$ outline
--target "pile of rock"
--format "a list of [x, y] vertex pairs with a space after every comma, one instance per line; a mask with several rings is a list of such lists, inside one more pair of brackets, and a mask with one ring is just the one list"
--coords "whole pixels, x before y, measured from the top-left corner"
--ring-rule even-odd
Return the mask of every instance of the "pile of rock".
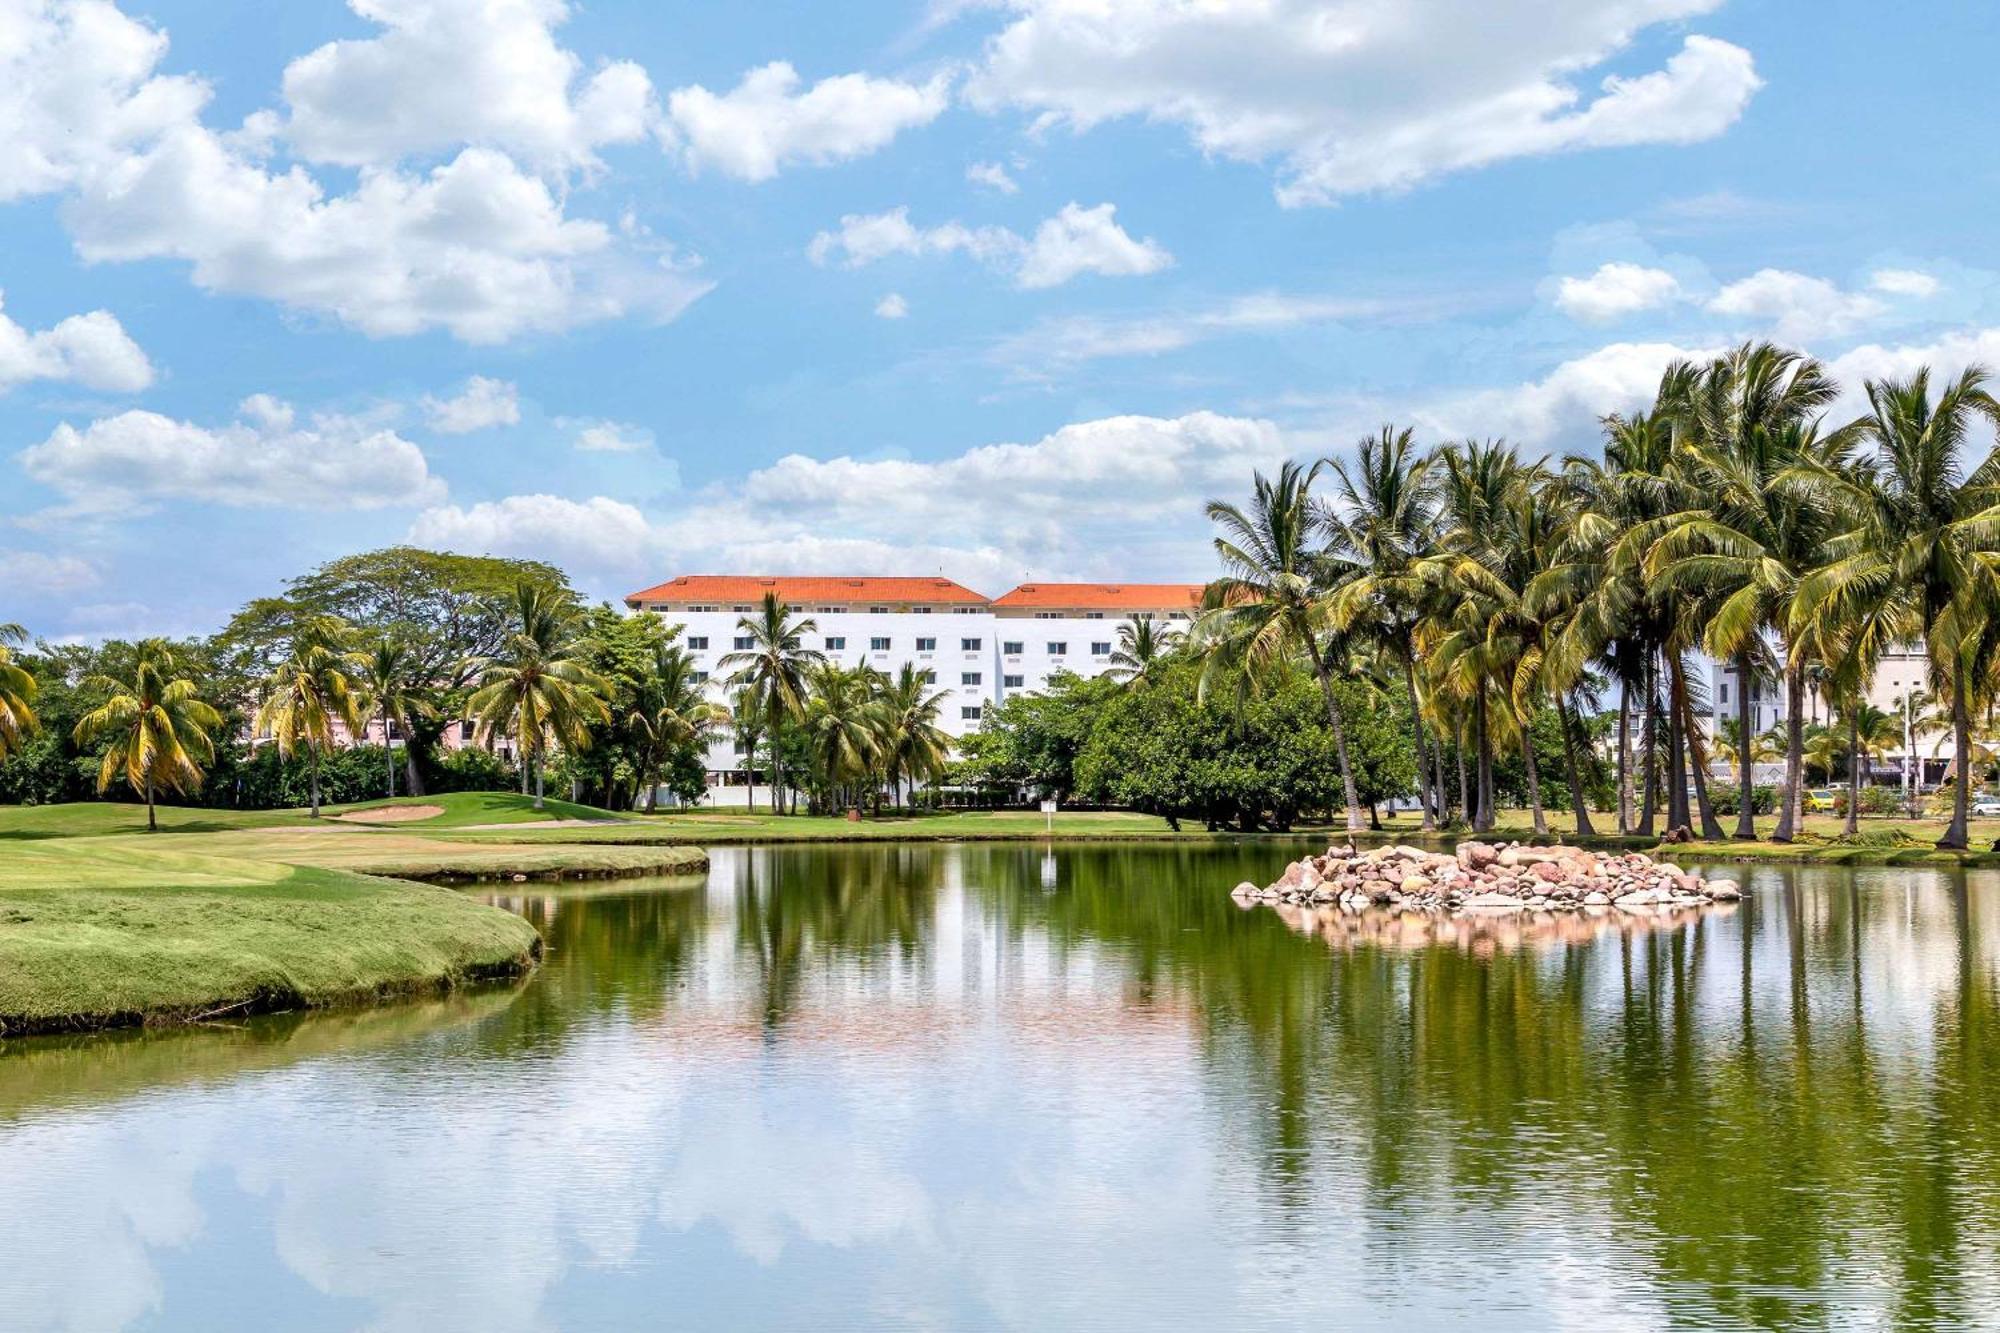
[[1291, 864], [1274, 884], [1261, 888], [1246, 881], [1233, 891], [1241, 901], [1336, 907], [1350, 911], [1385, 908], [1405, 912], [1513, 912], [1527, 910], [1563, 911], [1589, 909], [1643, 911], [1741, 899], [1741, 889], [1732, 879], [1709, 879], [1640, 853], [1602, 854], [1569, 845], [1492, 844], [1468, 840], [1450, 853], [1399, 845], [1360, 850], [1343, 844]]

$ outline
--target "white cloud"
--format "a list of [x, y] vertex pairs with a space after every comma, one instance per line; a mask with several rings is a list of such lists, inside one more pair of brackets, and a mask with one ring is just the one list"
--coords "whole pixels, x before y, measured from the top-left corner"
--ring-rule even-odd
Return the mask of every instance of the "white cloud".
[[106, 514], [128, 506], [173, 499], [232, 506], [339, 510], [435, 503], [444, 496], [444, 484], [430, 474], [422, 450], [372, 419], [322, 414], [301, 427], [288, 404], [260, 395], [244, 401], [238, 421], [212, 428], [137, 409], [92, 422], [81, 431], [64, 422], [44, 441], [19, 452], [17, 458], [27, 475], [65, 495], [72, 514]]
[[0, 588], [5, 588], [11, 597], [25, 597], [69, 593], [96, 585], [102, 580], [99, 571], [87, 561], [72, 555], [0, 549]]
[[594, 168], [596, 146], [644, 140], [657, 121], [658, 111], [648, 75], [631, 61], [608, 62], [585, 76], [580, 58], [557, 44], [552, 32], [570, 13], [563, 0], [347, 0], [357, 15], [385, 29], [376, 37], [330, 42], [288, 64], [282, 83], [289, 110], [283, 131], [297, 152], [308, 159], [357, 166], [389, 164], [411, 154], [439, 152], [464, 142], [503, 148], [545, 169]]
[[1145, 276], [1171, 266], [1173, 257], [1150, 237], [1136, 241], [1115, 222], [1115, 206], [1107, 203], [1086, 210], [1072, 201], [1056, 216], [1041, 222], [1016, 277], [1019, 286], [1036, 290], [1060, 285], [1085, 272], [1107, 276]]
[[32, 333], [0, 311], [0, 394], [32, 380], [73, 382], [94, 389], [116, 392], [137, 392], [152, 384], [154, 371], [147, 357], [112, 314], [102, 310], [66, 317], [49, 329]]
[[1018, 192], [1018, 185], [1000, 163], [974, 162], [966, 168], [965, 177], [968, 181], [1008, 196]]
[[1000, 226], [972, 228], [955, 220], [926, 230], [910, 223], [907, 206], [876, 214], [843, 215], [839, 230], [818, 232], [807, 247], [810, 260], [822, 266], [837, 257], [844, 267], [857, 268], [898, 254], [919, 255], [965, 252], [975, 258], [1011, 270], [1016, 285], [1030, 290], [1058, 286], [1086, 272], [1112, 276], [1144, 276], [1172, 265], [1173, 257], [1151, 237], [1136, 241], [1115, 222], [1115, 206], [1107, 203], [1088, 209], [1071, 202], [1056, 215], [1041, 222], [1031, 240]]
[[711, 168], [752, 183], [769, 179], [786, 166], [802, 163], [820, 165], [864, 156], [889, 144], [901, 131], [930, 123], [949, 105], [949, 80], [942, 75], [920, 85], [855, 73], [827, 78], [800, 92], [801, 78], [791, 64], [779, 61], [748, 71], [734, 89], [719, 95], [699, 85], [676, 89], [668, 96], [665, 139], [692, 172]]
[[1666, 304], [1680, 295], [1680, 284], [1672, 274], [1664, 270], [1626, 262], [1610, 262], [1602, 265], [1588, 278], [1565, 277], [1561, 279], [1555, 300], [1558, 307], [1577, 318], [1597, 324]]
[[1556, 449], [1583, 445], [1598, 438], [1600, 417], [1613, 412], [1627, 413], [1651, 405], [1663, 370], [1676, 359], [1702, 360], [1718, 354], [1720, 348], [1692, 349], [1662, 342], [1611, 344], [1559, 364], [1546, 376], [1511, 387], [1471, 391], [1422, 406], [1409, 413], [1420, 425], [1442, 438], [1503, 436], [1536, 449]]
[[1278, 198], [1287, 205], [1327, 203], [1344, 194], [1407, 188], [1439, 175], [1529, 155], [1618, 145], [1697, 142], [1723, 133], [1761, 85], [1748, 52], [1726, 42], [1692, 34], [1662, 68], [1639, 77], [1604, 76], [1595, 97], [1578, 91], [1580, 76], [1627, 48], [1641, 30], [1705, 13], [1719, 0], [1505, 0], [1473, 8], [1440, 0], [1361, 6], [1328, 0], [1260, 0], [1256, 3], [1188, 3], [1184, 0], [1002, 0], [1014, 17], [988, 44], [966, 91], [973, 104], [987, 109], [1018, 107], [1080, 131], [1114, 118], [1136, 117], [1183, 126], [1203, 151], [1242, 160], [1282, 162]]
[[[506, 153], [485, 144], [469, 146], [424, 173], [364, 165], [351, 192], [331, 193], [300, 164], [278, 171], [265, 163], [280, 128], [275, 114], [255, 114], [241, 133], [217, 134], [199, 119], [210, 91], [199, 79], [155, 73], [166, 51], [166, 35], [101, 3], [14, 0], [15, 28], [0, 53], [0, 198], [55, 192], [80, 255], [92, 262], [176, 259], [191, 264], [193, 281], [205, 289], [257, 296], [337, 319], [372, 335], [402, 335], [440, 327], [469, 342], [488, 342], [631, 314], [670, 319], [707, 289], [663, 253], [644, 254], [640, 244], [597, 221], [566, 216], [562, 187], [524, 172]], [[370, 17], [417, 15], [419, 0], [397, 0], [368, 7]], [[307, 120], [327, 136], [363, 130], [360, 122], [337, 124], [315, 110]], [[394, 140], [387, 125], [404, 107], [374, 107], [368, 125]]]
[[612, 421], [590, 421], [580, 424], [575, 439], [575, 447], [579, 450], [591, 452], [630, 453], [651, 449], [655, 441], [651, 431], [639, 426]]
[[1706, 305], [1710, 313], [1755, 322], [1768, 327], [1779, 340], [1798, 342], [1847, 333], [1884, 311], [1883, 303], [1871, 297], [1845, 292], [1827, 280], [1789, 271], [1766, 268], [1722, 288]]
[[1866, 411], [1865, 382], [1872, 379], [1907, 378], [1920, 369], [1930, 368], [1933, 393], [1970, 366], [1978, 365], [2000, 373], [2000, 326], [1954, 330], [1923, 343], [1899, 344], [1863, 344], [1830, 359], [1827, 369], [1841, 386], [1841, 398], [1827, 414], [1830, 419], [1848, 420]]
[[1001, 339], [994, 345], [993, 358], [1029, 376], [1101, 359], [1153, 355], [1176, 351], [1213, 338], [1347, 320], [1380, 319], [1397, 312], [1418, 313], [1421, 303], [1267, 292], [1244, 295], [1207, 309], [1125, 318], [1070, 316], [1038, 321], [1023, 331]]
[[1874, 271], [1870, 279], [1871, 288], [1884, 294], [1925, 299], [1938, 293], [1942, 286], [1937, 278], [1925, 272], [1907, 269], [1886, 268]]
[[895, 292], [890, 292], [883, 296], [874, 307], [874, 313], [880, 318], [898, 320], [906, 317], [909, 312], [908, 304], [903, 296]]
[[660, 536], [635, 505], [601, 496], [580, 502], [546, 494], [528, 494], [465, 506], [447, 505], [423, 510], [409, 527], [408, 540], [418, 545], [466, 553], [533, 557], [596, 574], [644, 569], [664, 555]]
[[518, 387], [511, 382], [477, 375], [470, 376], [458, 395], [442, 399], [426, 395], [422, 401], [422, 407], [433, 430], [445, 434], [464, 434], [497, 426], [517, 424], [520, 420]]

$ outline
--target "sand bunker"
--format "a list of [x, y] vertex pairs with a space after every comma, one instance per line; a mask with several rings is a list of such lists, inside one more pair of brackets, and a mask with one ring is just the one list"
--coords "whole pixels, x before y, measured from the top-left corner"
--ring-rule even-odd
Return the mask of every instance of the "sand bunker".
[[442, 815], [446, 812], [442, 806], [425, 804], [394, 806], [351, 812], [333, 817], [339, 821], [376, 825], [397, 824], [425, 820]]

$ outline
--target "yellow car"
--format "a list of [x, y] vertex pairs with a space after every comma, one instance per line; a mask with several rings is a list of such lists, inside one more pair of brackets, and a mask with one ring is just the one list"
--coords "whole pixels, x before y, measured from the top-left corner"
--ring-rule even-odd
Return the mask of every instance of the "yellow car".
[[1836, 793], [1831, 789], [1807, 790], [1804, 804], [1808, 813], [1835, 813], [1839, 807]]

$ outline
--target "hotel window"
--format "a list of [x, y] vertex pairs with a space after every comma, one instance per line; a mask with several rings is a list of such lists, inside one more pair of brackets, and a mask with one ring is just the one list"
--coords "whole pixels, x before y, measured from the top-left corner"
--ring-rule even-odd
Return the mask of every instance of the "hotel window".
[[1035, 618], [1049, 620], [1058, 619], [1062, 618], [1062, 613], [1055, 611], [1039, 611], [1035, 613]]
[[922, 680], [925, 685], [935, 685], [937, 682], [937, 676], [935, 670], [927, 670], [922, 673]]
[[982, 675], [978, 672], [963, 672], [961, 676], [961, 685], [966, 686], [979, 686], [982, 682]]
[[1091, 644], [1091, 651], [1094, 656], [1108, 656], [1111, 651], [1111, 644], [1107, 642], [1098, 641]]
[[1101, 620], [1104, 619], [1104, 613], [1100, 611], [1090, 611], [1085, 613], [1085, 619]]
[[911, 611], [916, 614], [932, 614], [933, 608], [926, 606], [919, 606], [917, 607], [912, 607]]
[[868, 608], [870, 614], [887, 614], [890, 609], [888, 606], [876, 605]]
[[732, 641], [734, 649], [738, 651], [743, 651], [752, 649], [754, 645], [754, 636], [735, 636]]
[[701, 671], [693, 672], [693, 678], [696, 683], [707, 683], [710, 679], [710, 673]]
[[824, 641], [825, 651], [843, 651], [846, 647], [846, 640], [844, 636], [829, 636]]
[[1726, 681], [1720, 685], [1720, 702], [1726, 705], [1729, 701], [1729, 692], [1730, 688], [1729, 683]]
[[962, 651], [976, 652], [981, 650], [983, 642], [980, 638], [962, 638], [961, 643]]
[[748, 613], [753, 610], [752, 606], [745, 604], [739, 604], [732, 607], [734, 612], [739, 614]]
[[870, 651], [885, 652], [890, 649], [890, 639], [886, 637], [870, 637]]
[[1019, 689], [1024, 688], [1024, 675], [1003, 675], [1003, 687], [1009, 689]]
[[690, 612], [697, 613], [707, 613], [720, 612], [720, 605], [698, 604], [692, 604], [686, 609]]
[[475, 734], [475, 723], [470, 720], [462, 720], [459, 725], [459, 737], [461, 741], [473, 741]]
[[1010, 656], [1020, 656], [1025, 648], [1022, 641], [1003, 641], [1003, 654]]
[[1067, 649], [1066, 641], [1050, 641], [1045, 645], [1049, 656], [1065, 656]]
[[921, 652], [934, 652], [936, 648], [936, 639], [932, 637], [919, 637], [916, 641], [916, 651]]
[[816, 609], [818, 613], [837, 613], [840, 609], [839, 607], [827, 605], [818, 607]]
[[961, 707], [961, 720], [976, 721], [981, 718], [981, 708], [975, 705]]
[[707, 636], [690, 636], [686, 641], [688, 649], [696, 651], [708, 650], [709, 640]]

